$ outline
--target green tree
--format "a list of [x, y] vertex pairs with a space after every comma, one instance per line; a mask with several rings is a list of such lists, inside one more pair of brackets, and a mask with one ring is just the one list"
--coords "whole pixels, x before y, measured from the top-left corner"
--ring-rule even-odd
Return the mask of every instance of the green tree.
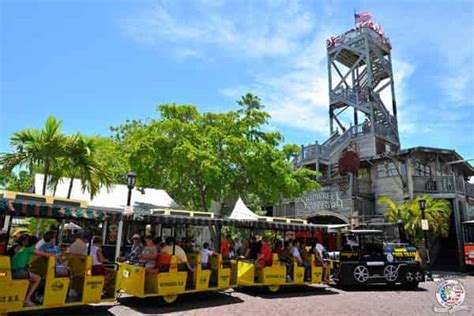
[[130, 166], [137, 173], [139, 185], [166, 189], [180, 204], [207, 210], [212, 201], [224, 202], [236, 200], [238, 196], [261, 206], [276, 203], [282, 196], [291, 197], [301, 194], [305, 190], [317, 188], [317, 183], [312, 180], [316, 173], [306, 169], [293, 170], [291, 161], [299, 152], [294, 149], [298, 146], [286, 146], [282, 149], [283, 136], [279, 133], [263, 131], [269, 117], [258, 97], [248, 94], [238, 101], [240, 107], [239, 111], [230, 111], [222, 113], [199, 113], [193, 105], [164, 104], [158, 107], [160, 119], [150, 119], [146, 121], [132, 121], [113, 129], [128, 155]]
[[446, 237], [449, 232], [449, 227], [451, 212], [450, 203], [445, 200], [432, 198], [430, 195], [425, 194], [425, 195], [418, 196], [412, 200], [399, 205], [390, 198], [385, 196], [379, 197], [378, 202], [379, 204], [387, 206], [387, 212], [386, 216], [391, 223], [397, 223], [398, 220], [402, 220], [404, 224], [405, 229], [412, 239], [417, 243], [421, 242], [422, 236], [421, 222], [422, 216], [418, 201], [423, 198], [426, 202], [425, 217], [428, 220], [431, 233], [433, 238], [437, 236]]
[[3, 172], [0, 172], [0, 187], [11, 191], [26, 192], [30, 192], [33, 186], [33, 176], [29, 172], [25, 170], [21, 170], [18, 174], [13, 172], [7, 174]]
[[89, 191], [91, 198], [95, 196], [102, 185], [109, 189], [112, 183], [112, 176], [107, 172], [107, 168], [99, 163], [96, 157], [97, 145], [95, 139], [85, 137], [79, 134], [68, 136], [64, 146], [64, 155], [61, 157], [57, 157], [57, 162], [53, 171], [50, 183], [51, 187], [56, 187], [61, 178], [65, 177], [69, 178], [69, 184], [67, 198], [71, 197], [75, 177], [81, 180], [82, 191]]
[[37, 169], [44, 173], [44, 178], [42, 190], [42, 194], [45, 194], [49, 176], [54, 168], [58, 157], [64, 156], [64, 146], [67, 138], [61, 132], [62, 121], [58, 121], [54, 117], [50, 116], [47, 120], [43, 129], [30, 128], [14, 133], [10, 140], [10, 144], [14, 149], [14, 153], [2, 153], [0, 156], [0, 163], [4, 172], [9, 173], [17, 166], [26, 166], [32, 172]]

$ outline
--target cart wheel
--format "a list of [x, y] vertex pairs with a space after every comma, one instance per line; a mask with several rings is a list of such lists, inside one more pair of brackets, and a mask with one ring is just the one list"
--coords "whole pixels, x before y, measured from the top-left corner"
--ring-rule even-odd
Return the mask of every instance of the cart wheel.
[[355, 281], [357, 281], [357, 283], [364, 283], [368, 280], [369, 276], [369, 271], [367, 267], [362, 265], [358, 265], [360, 266], [355, 267], [353, 271], [353, 276]]
[[405, 274], [404, 278], [404, 282], [402, 282], [402, 287], [405, 289], [410, 290], [414, 290], [418, 288], [419, 282], [416, 277], [416, 273], [415, 273], [411, 271], [407, 271]]
[[268, 288], [269, 291], [273, 293], [275, 293], [279, 291], [280, 287], [280, 285], [269, 285]]
[[170, 304], [174, 303], [177, 299], [178, 295], [176, 294], [170, 294], [168, 295], [164, 295], [162, 298], [165, 303]]

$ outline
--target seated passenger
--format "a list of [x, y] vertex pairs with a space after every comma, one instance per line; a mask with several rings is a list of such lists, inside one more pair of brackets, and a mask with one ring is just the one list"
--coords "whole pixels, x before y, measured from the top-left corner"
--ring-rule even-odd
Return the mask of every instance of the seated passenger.
[[55, 273], [55, 277], [70, 277], [70, 287], [68, 292], [68, 296], [73, 297], [78, 295], [77, 291], [71, 287], [73, 283], [72, 276], [70, 269], [66, 266], [67, 262], [65, 257], [61, 255], [60, 248], [56, 244], [56, 233], [52, 231], [45, 233], [44, 238], [44, 242], [45, 242], [41, 248], [42, 252], [56, 257]]
[[38, 241], [35, 247], [36, 250], [41, 250], [41, 249], [45, 243], [44, 236], [48, 234], [49, 235], [56, 235], [57, 233], [57, 232], [53, 230], [49, 230], [48, 232], [44, 234], [42, 239]]
[[6, 246], [8, 242], [8, 236], [6, 232], [2, 230], [0, 232], [0, 256], [3, 255], [5, 255]]
[[192, 273], [192, 281], [193, 287], [195, 284], [195, 271], [196, 271], [189, 263], [187, 259], [186, 253], [184, 251], [180, 246], [176, 245], [174, 245], [174, 238], [172, 237], [167, 237], [165, 243], [167, 244], [161, 249], [161, 253], [169, 255], [175, 255], [177, 258], [178, 268], [185, 269], [191, 273]]
[[270, 245], [267, 242], [266, 238], [264, 236], [261, 241], [261, 249], [259, 254], [255, 263], [255, 267], [258, 268], [262, 268], [266, 266], [271, 266], [272, 264], [272, 253]]
[[14, 256], [12, 262], [12, 275], [13, 279], [30, 279], [29, 287], [24, 300], [24, 306], [32, 306], [36, 305], [31, 301], [32, 296], [36, 290], [40, 283], [41, 278], [38, 274], [32, 273], [29, 269], [29, 265], [31, 258], [33, 254], [40, 256], [47, 256], [49, 255], [35, 249], [35, 245], [38, 241], [35, 236], [25, 236], [23, 244], [21, 248]]
[[89, 232], [83, 231], [78, 235], [76, 239], [70, 246], [68, 250], [68, 251], [71, 254], [87, 256], [88, 246], [91, 238], [91, 234]]
[[230, 248], [232, 240], [231, 235], [226, 235], [226, 239], [225, 239], [221, 242], [220, 249], [223, 260], [229, 259], [231, 249]]
[[187, 254], [194, 253], [194, 247], [191, 239], [189, 238], [185, 238], [182, 244], [182, 247], [183, 249]]
[[102, 243], [102, 239], [99, 237], [94, 237], [92, 244], [90, 248], [90, 255], [92, 259], [92, 275], [105, 275], [105, 269], [103, 264], [105, 260], [105, 257], [103, 256], [101, 247]]
[[141, 252], [142, 252], [143, 248], [143, 246], [141, 242], [141, 236], [138, 234], [134, 234], [132, 237], [132, 244], [130, 252], [124, 257], [121, 258], [122, 261], [130, 261], [134, 262], [138, 261], [138, 257]]
[[329, 264], [323, 260], [327, 257], [327, 253], [324, 247], [320, 241], [319, 238], [316, 238], [314, 246], [314, 248], [316, 256], [316, 264], [323, 267], [323, 274], [322, 276], [323, 280], [327, 280], [328, 277], [330, 272], [329, 269]]
[[299, 251], [303, 262], [303, 265], [305, 269], [305, 279], [308, 280], [310, 279], [311, 272], [310, 267], [310, 255], [305, 246], [304, 243], [300, 243]]
[[203, 245], [203, 247], [200, 252], [201, 259], [201, 263], [202, 269], [208, 269], [210, 268], [209, 261], [209, 256], [214, 255], [214, 251], [210, 249], [209, 244], [210, 243], [205, 242]]
[[157, 249], [154, 243], [153, 244], [153, 239], [150, 235], [145, 238], [146, 245], [138, 256], [138, 258], [140, 261], [145, 263], [145, 267], [147, 270], [150, 269], [154, 269], [156, 265], [156, 258], [158, 254]]
[[291, 254], [294, 259], [296, 259], [297, 264], [300, 266], [301, 266], [303, 265], [303, 261], [299, 250], [299, 241], [295, 240], [293, 240], [291, 250]]
[[260, 253], [261, 244], [257, 241], [255, 237], [251, 237], [250, 243], [246, 255], [247, 258], [252, 260], [256, 260], [258, 256], [258, 253]]

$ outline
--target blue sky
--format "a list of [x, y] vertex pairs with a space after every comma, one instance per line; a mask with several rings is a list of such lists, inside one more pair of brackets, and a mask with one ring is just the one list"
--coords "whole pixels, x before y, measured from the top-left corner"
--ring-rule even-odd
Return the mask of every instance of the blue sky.
[[392, 45], [402, 147], [427, 146], [455, 149], [466, 158], [474, 158], [474, 2], [466, 0], [448, 1], [237, 1], [202, 0], [162, 1], [60, 0], [53, 1], [2, 0], [0, 23], [0, 152], [9, 150], [8, 140], [12, 132], [25, 128], [42, 126], [47, 116], [52, 115], [64, 120], [64, 131], [109, 135], [109, 126], [121, 124], [126, 120], [156, 116], [155, 105], [170, 102], [193, 104], [206, 111], [221, 111], [236, 108], [235, 101], [247, 90], [261, 97], [272, 117], [269, 128], [282, 131], [288, 143], [306, 144], [326, 140], [328, 132], [328, 93], [325, 40], [332, 35], [338, 35], [353, 26], [353, 10], [372, 12], [375, 21], [381, 24]]

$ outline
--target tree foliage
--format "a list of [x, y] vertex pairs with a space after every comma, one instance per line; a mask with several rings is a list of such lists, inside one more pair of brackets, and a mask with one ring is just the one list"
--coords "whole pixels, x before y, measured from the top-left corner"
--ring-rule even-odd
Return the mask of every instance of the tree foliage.
[[298, 146], [286, 146], [280, 149], [283, 137], [280, 133], [264, 131], [269, 116], [259, 98], [248, 93], [237, 102], [241, 109], [222, 113], [199, 113], [195, 106], [187, 105], [164, 104], [157, 107], [161, 119], [149, 119], [145, 121], [129, 121], [122, 125], [113, 129], [128, 155], [130, 166], [137, 174], [138, 184], [145, 187], [161, 188], [167, 190], [180, 204], [207, 210], [212, 201], [224, 202], [236, 200], [239, 195], [246, 201], [252, 201], [260, 206], [277, 202], [281, 196], [290, 197], [296, 196], [307, 190], [317, 188], [317, 183], [312, 180], [316, 173], [306, 169], [293, 170], [291, 161], [299, 152]]
[[[93, 197], [102, 185], [107, 187], [111, 186], [112, 177], [108, 172], [108, 167], [96, 157], [98, 148], [94, 139], [85, 137], [79, 134], [66, 135], [61, 132], [62, 122], [51, 116], [49, 116], [43, 129], [31, 128], [14, 133], [9, 140], [14, 152], [0, 154], [1, 171], [4, 175], [9, 176], [12, 182], [17, 177], [19, 181], [26, 178], [25, 169], [32, 182], [35, 172], [41, 172], [45, 175], [41, 192], [45, 195], [48, 184], [55, 189], [61, 177], [77, 178], [81, 179], [82, 190], [88, 190]], [[21, 168], [18, 176], [11, 173], [15, 167]], [[26, 191], [24, 187], [19, 183], [15, 186], [22, 191]], [[73, 186], [70, 186], [69, 197]]]
[[388, 206], [386, 215], [389, 221], [396, 224], [399, 220], [403, 221], [405, 229], [410, 236], [415, 242], [419, 242], [422, 237], [421, 221], [422, 216], [418, 201], [423, 198], [426, 202], [425, 217], [428, 220], [431, 233], [433, 237], [439, 236], [444, 237], [448, 236], [451, 211], [450, 203], [447, 200], [435, 199], [426, 194], [424, 195], [418, 196], [414, 199], [398, 205], [391, 198], [384, 196], [379, 197], [378, 202], [379, 204]]

